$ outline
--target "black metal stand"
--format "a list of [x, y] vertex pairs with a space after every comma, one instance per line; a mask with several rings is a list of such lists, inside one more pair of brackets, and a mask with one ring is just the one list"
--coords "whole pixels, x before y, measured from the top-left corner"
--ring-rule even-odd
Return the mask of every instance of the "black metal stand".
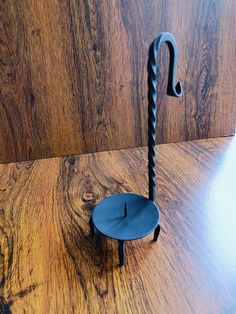
[[92, 217], [91, 217], [89, 221], [90, 228], [92, 236], [95, 234], [96, 230], [96, 229], [93, 222]]
[[148, 163], [149, 185], [149, 199], [155, 202], [156, 185], [155, 176], [156, 178], [155, 167], [156, 163], [155, 156], [156, 134], [156, 126], [157, 120], [156, 116], [157, 110], [157, 98], [158, 94], [157, 91], [159, 70], [157, 64], [157, 59], [162, 43], [166, 43], [169, 49], [170, 56], [169, 71], [167, 93], [169, 96], [180, 97], [182, 94], [182, 87], [181, 82], [176, 83], [176, 73], [178, 54], [177, 46], [176, 41], [173, 35], [169, 33], [161, 33], [152, 43], [149, 49], [148, 68]]
[[120, 240], [119, 243], [119, 249], [118, 247], [119, 254], [119, 258], [120, 266], [123, 266], [125, 262], [125, 242], [124, 240]]
[[154, 237], [153, 241], [156, 242], [159, 236], [160, 230], [160, 225], [158, 225], [155, 230], [154, 233]]
[[103, 235], [119, 241], [118, 249], [119, 253], [119, 259], [120, 265], [124, 265], [125, 261], [125, 241], [133, 240], [141, 238], [149, 234], [154, 231], [154, 236], [153, 241], [157, 241], [160, 231], [160, 217], [159, 210], [155, 203], [156, 185], [156, 173], [155, 168], [156, 164], [155, 155], [156, 136], [157, 90], [159, 70], [157, 64], [157, 59], [162, 43], [166, 43], [169, 49], [170, 60], [167, 91], [167, 95], [178, 97], [182, 96], [182, 89], [181, 82], [176, 83], [176, 74], [178, 53], [177, 48], [176, 41], [173, 35], [169, 33], [161, 33], [152, 43], [149, 50], [148, 67], [148, 167], [149, 189], [149, 199], [140, 195], [128, 193], [114, 194], [101, 201], [95, 208], [90, 222], [91, 233], [94, 234], [97, 229]]
[[159, 210], [154, 202], [153, 202], [141, 195], [130, 193], [122, 193], [118, 194], [114, 194], [102, 200], [95, 208], [92, 216], [90, 220], [90, 224], [91, 234], [93, 235], [96, 230], [105, 236], [117, 240], [119, 244], [118, 247], [119, 259], [120, 265], [124, 265], [125, 261], [125, 242], [141, 238], [149, 234], [154, 231], [154, 236], [156, 240], [160, 230], [159, 226], [160, 222], [159, 217], [160, 217]]

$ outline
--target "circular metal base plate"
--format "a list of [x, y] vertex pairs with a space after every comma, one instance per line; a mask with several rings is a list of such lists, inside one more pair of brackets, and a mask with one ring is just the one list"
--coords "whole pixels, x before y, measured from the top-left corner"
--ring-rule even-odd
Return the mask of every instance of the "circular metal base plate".
[[159, 223], [160, 217], [159, 210], [153, 202], [141, 195], [130, 193], [123, 193], [119, 194], [114, 194], [102, 200], [95, 208], [93, 212], [92, 218], [95, 228], [104, 235], [113, 239], [126, 241], [129, 240], [133, 240], [144, 237], [153, 231]]

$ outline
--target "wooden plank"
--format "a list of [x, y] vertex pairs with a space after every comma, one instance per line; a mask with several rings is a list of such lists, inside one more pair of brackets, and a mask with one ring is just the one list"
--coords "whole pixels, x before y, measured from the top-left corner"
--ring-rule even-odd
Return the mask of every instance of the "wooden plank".
[[179, 48], [178, 78], [184, 82], [184, 96], [180, 99], [169, 98], [165, 96], [168, 64], [167, 49], [163, 48], [159, 63], [161, 73], [160, 84], [158, 119], [158, 143], [174, 142], [202, 138], [231, 135], [235, 129], [235, 92], [234, 79], [236, 75], [235, 53], [236, 39], [231, 33], [235, 23], [236, 4], [234, 0], [188, 0], [136, 1], [112, 1], [108, 0], [62, 1], [51, 0], [31, 1], [27, 0], [17, 1], [9, 0], [0, 3], [0, 87], [0, 162], [7, 162], [140, 146], [147, 145], [147, 77], [146, 68], [148, 48], [154, 37], [161, 31], [171, 31], [176, 37]]
[[94, 205], [102, 198], [112, 193], [133, 191], [147, 196], [147, 148], [140, 148], [100, 153], [0, 165], [0, 296], [1, 306], [15, 313], [186, 313], [234, 313], [236, 308], [236, 251], [235, 222], [236, 216], [234, 195], [235, 191], [233, 179], [236, 175], [235, 156], [235, 138], [223, 138], [175, 144], [158, 145], [158, 203], [161, 209], [161, 233], [157, 243], [152, 242], [152, 235], [140, 240], [129, 242], [126, 249], [127, 253], [126, 265], [121, 269], [118, 265], [117, 242], [98, 235], [93, 239], [90, 235], [88, 222]]

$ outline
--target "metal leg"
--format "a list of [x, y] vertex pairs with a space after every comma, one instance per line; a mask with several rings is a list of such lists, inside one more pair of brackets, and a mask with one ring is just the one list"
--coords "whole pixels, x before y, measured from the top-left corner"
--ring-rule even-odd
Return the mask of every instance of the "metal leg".
[[96, 229], [93, 222], [92, 217], [91, 217], [89, 221], [90, 228], [92, 236], [93, 235], [94, 235], [96, 231]]
[[155, 230], [154, 233], [154, 237], [153, 241], [155, 241], [156, 242], [158, 238], [160, 231], [160, 225], [158, 225]]
[[119, 258], [120, 266], [123, 266], [125, 262], [125, 241], [121, 240], [119, 242]]

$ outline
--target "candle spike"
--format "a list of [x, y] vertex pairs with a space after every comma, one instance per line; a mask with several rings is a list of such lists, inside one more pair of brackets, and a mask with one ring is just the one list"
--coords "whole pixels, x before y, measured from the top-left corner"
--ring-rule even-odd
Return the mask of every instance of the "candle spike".
[[125, 201], [124, 212], [124, 216], [126, 219], [128, 215], [127, 204]]

